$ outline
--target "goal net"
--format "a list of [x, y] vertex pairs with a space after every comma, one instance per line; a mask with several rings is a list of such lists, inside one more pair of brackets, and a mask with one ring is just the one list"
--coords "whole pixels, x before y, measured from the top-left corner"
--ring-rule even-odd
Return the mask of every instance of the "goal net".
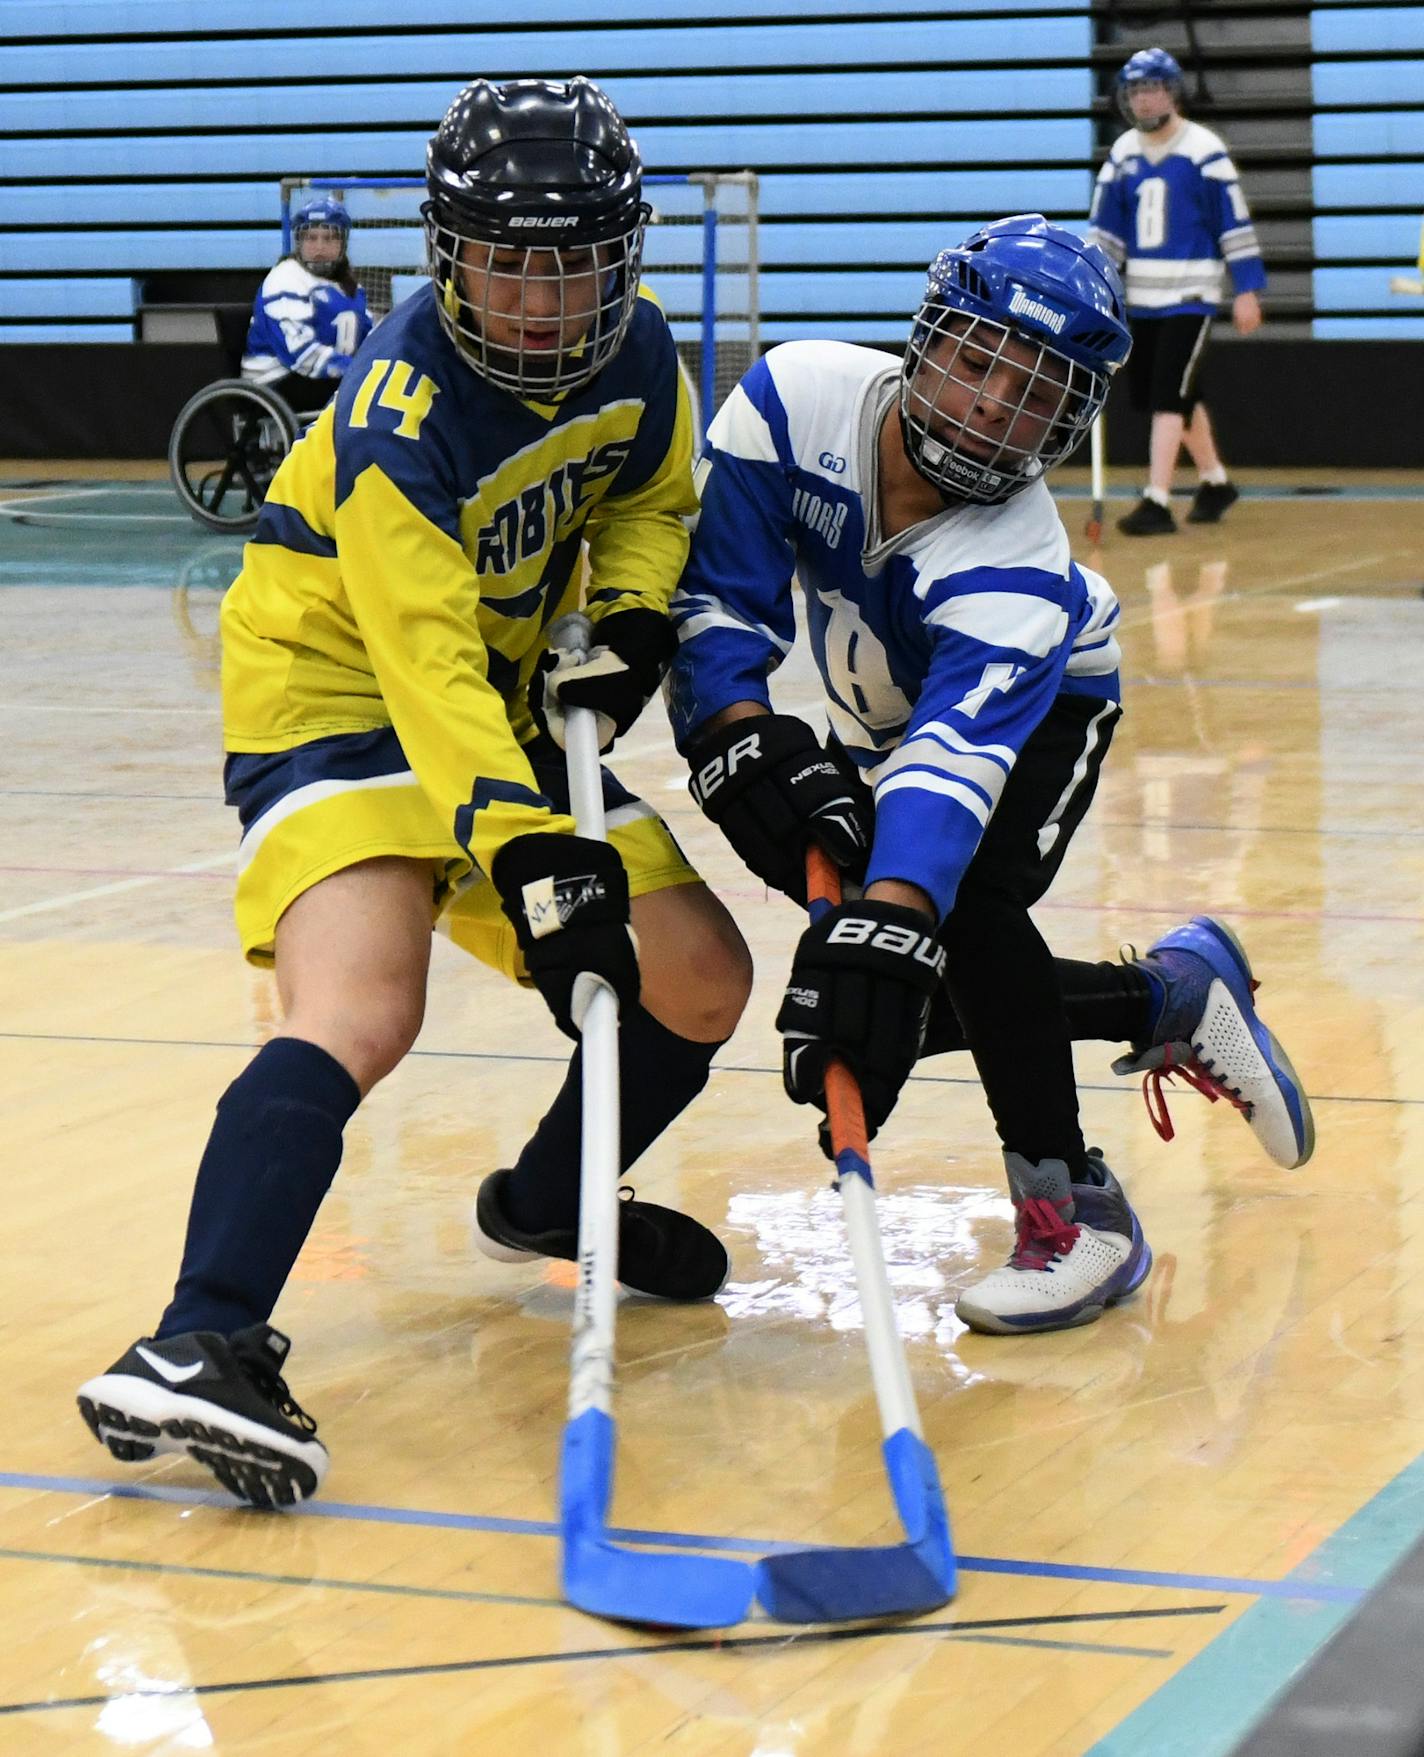
[[[699, 432], [758, 355], [757, 177], [754, 172], [644, 175], [645, 196], [654, 209], [645, 244], [643, 282], [655, 293], [668, 318], [698, 404]], [[422, 284], [428, 274], [420, 209], [426, 186], [419, 178], [287, 177], [280, 183], [284, 250], [291, 248], [291, 216], [313, 194], [335, 194], [352, 215], [350, 258], [374, 317], [382, 316]]]

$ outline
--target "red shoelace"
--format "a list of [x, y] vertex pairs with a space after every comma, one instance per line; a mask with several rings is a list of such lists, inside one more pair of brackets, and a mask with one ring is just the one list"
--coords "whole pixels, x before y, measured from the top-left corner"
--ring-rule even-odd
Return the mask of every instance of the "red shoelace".
[[1227, 1086], [1224, 1078], [1194, 1056], [1188, 1061], [1174, 1064], [1170, 1044], [1165, 1047], [1165, 1059], [1161, 1067], [1149, 1070], [1143, 1077], [1143, 1095], [1152, 1125], [1162, 1141], [1171, 1141], [1175, 1135], [1163, 1086], [1164, 1080], [1169, 1082], [1176, 1076], [1213, 1103], [1223, 1098], [1237, 1110], [1249, 1118], [1253, 1107], [1234, 1089]]
[[1008, 1267], [1023, 1270], [1041, 1270], [1049, 1267], [1055, 1258], [1067, 1255], [1077, 1241], [1080, 1228], [1075, 1224], [1065, 1220], [1053, 1204], [1044, 1198], [1030, 1198], [1019, 1207], [1016, 1222], [1016, 1245]]

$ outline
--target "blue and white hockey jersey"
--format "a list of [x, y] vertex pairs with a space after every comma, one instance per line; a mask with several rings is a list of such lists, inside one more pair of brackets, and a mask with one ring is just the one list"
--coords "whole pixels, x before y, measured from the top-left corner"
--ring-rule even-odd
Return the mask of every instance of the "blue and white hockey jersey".
[[1120, 135], [1099, 173], [1094, 194], [1089, 239], [1103, 247], [1125, 273], [1129, 314], [1141, 317], [1215, 313], [1223, 293], [1224, 267], [1229, 267], [1235, 292], [1258, 291], [1267, 284], [1254, 227], [1232, 161], [1219, 135], [1189, 120], [1162, 147], [1135, 128]]
[[257, 295], [242, 365], [243, 376], [261, 383], [275, 382], [291, 372], [315, 380], [340, 378], [372, 327], [364, 289], [358, 286], [353, 296], [338, 283], [315, 276], [294, 257], [283, 258], [268, 272]]
[[686, 568], [671, 607], [681, 643], [668, 680], [670, 712], [680, 749], [710, 716], [740, 700], [770, 704], [768, 677], [794, 642], [793, 572], [804, 590], [813, 655], [822, 679], [830, 727], [875, 792], [876, 828], [867, 879], [896, 878], [915, 883], [946, 913], [1022, 747], [1061, 692], [1118, 700], [1117, 602], [1105, 580], [1070, 560], [1068, 537], [1042, 480], [998, 506], [956, 506], [887, 540], [879, 532], [877, 441], [883, 419], [895, 419], [900, 363], [882, 352], [841, 343], [808, 341], [779, 345], [753, 367], [716, 416], [707, 438], [700, 514]]

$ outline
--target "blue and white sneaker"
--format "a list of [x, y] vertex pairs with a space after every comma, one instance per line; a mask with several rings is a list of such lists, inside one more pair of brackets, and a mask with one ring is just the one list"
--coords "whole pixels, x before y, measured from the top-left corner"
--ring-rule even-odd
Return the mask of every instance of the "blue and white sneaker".
[[1006, 1152], [1004, 1158], [1016, 1220], [1015, 1246], [1007, 1264], [960, 1294], [955, 1314], [974, 1331], [995, 1334], [1017, 1334], [1057, 1330], [1089, 1323], [1141, 1285], [1152, 1266], [1152, 1253], [1120, 1183], [1096, 1148], [1088, 1150], [1089, 1182], [1074, 1184], [1065, 1161], [1046, 1158], [1035, 1165], [1016, 1153]]
[[1244, 948], [1229, 928], [1211, 916], [1197, 916], [1158, 939], [1140, 958], [1130, 946], [1124, 956], [1151, 982], [1155, 1007], [1151, 1038], [1112, 1063], [1115, 1074], [1143, 1074], [1143, 1091], [1154, 1127], [1165, 1141], [1175, 1135], [1161, 1084], [1176, 1075], [1214, 1102], [1223, 1097], [1244, 1116], [1263, 1149], [1278, 1166], [1294, 1169], [1310, 1159], [1315, 1143], [1314, 1123], [1306, 1093], [1281, 1045], [1257, 1014], [1252, 995], [1258, 986]]

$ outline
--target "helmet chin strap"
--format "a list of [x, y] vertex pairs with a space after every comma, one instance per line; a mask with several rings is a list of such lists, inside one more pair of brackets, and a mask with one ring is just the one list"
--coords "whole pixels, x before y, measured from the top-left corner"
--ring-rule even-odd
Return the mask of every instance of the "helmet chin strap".
[[318, 279], [339, 282], [346, 280], [350, 274], [350, 262], [345, 254], [333, 261], [312, 263], [305, 260], [299, 246], [294, 253], [300, 265]]
[[1170, 112], [1149, 120], [1136, 120], [1136, 126], [1139, 131], [1145, 134], [1149, 134], [1157, 132], [1166, 125], [1171, 118]]

